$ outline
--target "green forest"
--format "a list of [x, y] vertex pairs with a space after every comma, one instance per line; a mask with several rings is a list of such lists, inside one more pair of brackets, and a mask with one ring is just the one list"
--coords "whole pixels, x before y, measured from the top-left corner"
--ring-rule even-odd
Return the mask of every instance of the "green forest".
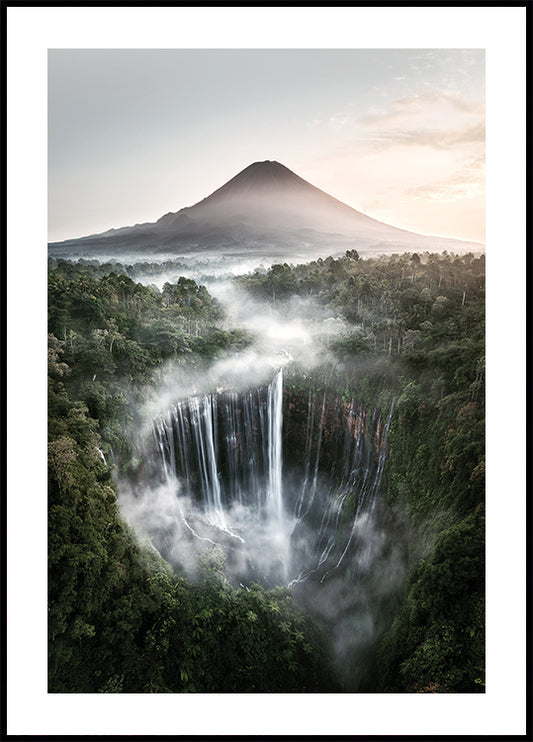
[[[339, 673], [328, 625], [298, 604], [289, 586], [233, 585], [225, 571], [224, 554], [216, 546], [206, 552], [194, 581], [185, 570], [168, 564], [120, 518], [116, 477], [132, 478], [142, 465], [128, 432], [141, 424], [140, 412], [147, 387], [156, 387], [167, 365], [199, 373], [218, 359], [230, 359], [254, 345], [253, 332], [231, 324], [223, 307], [200, 282], [181, 276], [157, 289], [157, 278], [185, 264], [128, 264], [50, 259], [48, 283], [48, 415], [49, 691], [53, 693], [341, 693], [355, 690], [344, 673]], [[366, 693], [478, 693], [485, 689], [485, 434], [485, 256], [419, 253], [362, 258], [352, 249], [343, 256], [296, 265], [278, 264], [227, 280], [249, 300], [287, 315], [306, 302], [343, 332], [322, 332], [323, 362], [304, 375], [298, 367], [286, 372], [286, 395], [304, 400], [310, 387], [386, 411], [393, 405], [382, 491], [387, 505], [404, 523], [408, 573], [390, 605], [375, 642], [367, 654]]]

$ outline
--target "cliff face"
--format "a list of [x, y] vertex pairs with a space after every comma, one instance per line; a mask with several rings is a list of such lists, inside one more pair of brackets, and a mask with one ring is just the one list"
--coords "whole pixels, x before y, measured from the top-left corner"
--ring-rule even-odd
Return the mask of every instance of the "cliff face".
[[318, 470], [328, 474], [332, 481], [342, 482], [349, 475], [353, 457], [355, 452], [364, 453], [367, 458], [376, 460], [387, 453], [387, 419], [382, 412], [375, 409], [366, 409], [364, 405], [353, 399], [349, 402], [333, 392], [299, 391], [289, 387], [286, 391], [284, 417], [284, 451], [288, 465], [314, 466], [318, 463]]

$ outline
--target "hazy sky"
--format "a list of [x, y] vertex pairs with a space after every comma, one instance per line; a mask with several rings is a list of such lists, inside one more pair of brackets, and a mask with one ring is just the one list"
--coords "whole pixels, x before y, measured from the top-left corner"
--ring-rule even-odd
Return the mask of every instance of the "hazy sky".
[[176, 50], [70, 50], [49, 51], [49, 240], [60, 240], [159, 218], [162, 214], [195, 204], [255, 160], [277, 160], [313, 184], [355, 208], [385, 222], [423, 233], [484, 241], [484, 50], [266, 50], [262, 49]]

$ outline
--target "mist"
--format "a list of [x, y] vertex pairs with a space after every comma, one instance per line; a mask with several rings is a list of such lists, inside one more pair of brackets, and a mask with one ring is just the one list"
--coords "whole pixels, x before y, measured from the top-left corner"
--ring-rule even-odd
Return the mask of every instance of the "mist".
[[[144, 389], [135, 427], [131, 432], [136, 460], [144, 462], [135, 475], [117, 478], [121, 515], [159, 555], [191, 580], [200, 579], [203, 561], [214, 553], [222, 561], [225, 579], [244, 590], [255, 581], [267, 588], [287, 585], [297, 600], [334, 637], [333, 650], [341, 680], [355, 687], [364, 685], [369, 654], [384, 630], [389, 609], [404, 582], [406, 566], [401, 529], [392, 529], [392, 515], [384, 512], [381, 484], [386, 447], [376, 431], [387, 424], [387, 411], [382, 415], [351, 406], [345, 425], [342, 459], [332, 465], [347, 474], [333, 485], [324, 456], [325, 420], [334, 401], [309, 390], [318, 409], [307, 411], [305, 461], [295, 461], [285, 450], [284, 438], [291, 414], [284, 378], [305, 380], [316, 370], [339, 365], [328, 348], [332, 340], [354, 332], [342, 318], [318, 305], [312, 297], [291, 297], [275, 304], [256, 301], [229, 277], [209, 283], [210, 291], [224, 309], [224, 327], [244, 327], [253, 339], [248, 348], [190, 371], [170, 361], [159, 370], [156, 384]], [[360, 501], [350, 522], [345, 517], [355, 490]], [[360, 659], [360, 666], [345, 668], [346, 652]], [[277, 411], [273, 399], [276, 379], [281, 385]], [[276, 486], [282, 505], [278, 511], [273, 500]], [[306, 429], [300, 429], [300, 447], [304, 448]], [[366, 433], [358, 438], [349, 433], [357, 428]], [[276, 464], [273, 451], [277, 446], [280, 459]], [[329, 407], [321, 416], [319, 408], [324, 403]], [[272, 430], [276, 414], [280, 428]], [[191, 266], [189, 276], [200, 279]]]

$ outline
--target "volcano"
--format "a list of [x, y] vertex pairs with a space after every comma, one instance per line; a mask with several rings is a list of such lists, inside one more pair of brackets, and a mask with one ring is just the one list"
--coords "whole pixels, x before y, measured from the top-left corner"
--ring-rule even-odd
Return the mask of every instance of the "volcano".
[[109, 230], [103, 233], [49, 244], [49, 253], [53, 256], [72, 254], [96, 255], [104, 253], [108, 255], [141, 252], [155, 255], [163, 253], [179, 256], [208, 252], [264, 256], [308, 258], [339, 254], [347, 249], [355, 249], [362, 255], [428, 250], [435, 252], [446, 250], [460, 252], [483, 249], [482, 244], [416, 234], [378, 221], [352, 208], [309, 183], [277, 161], [263, 161], [251, 164], [210, 195], [194, 205], [165, 215], [155, 222]]

